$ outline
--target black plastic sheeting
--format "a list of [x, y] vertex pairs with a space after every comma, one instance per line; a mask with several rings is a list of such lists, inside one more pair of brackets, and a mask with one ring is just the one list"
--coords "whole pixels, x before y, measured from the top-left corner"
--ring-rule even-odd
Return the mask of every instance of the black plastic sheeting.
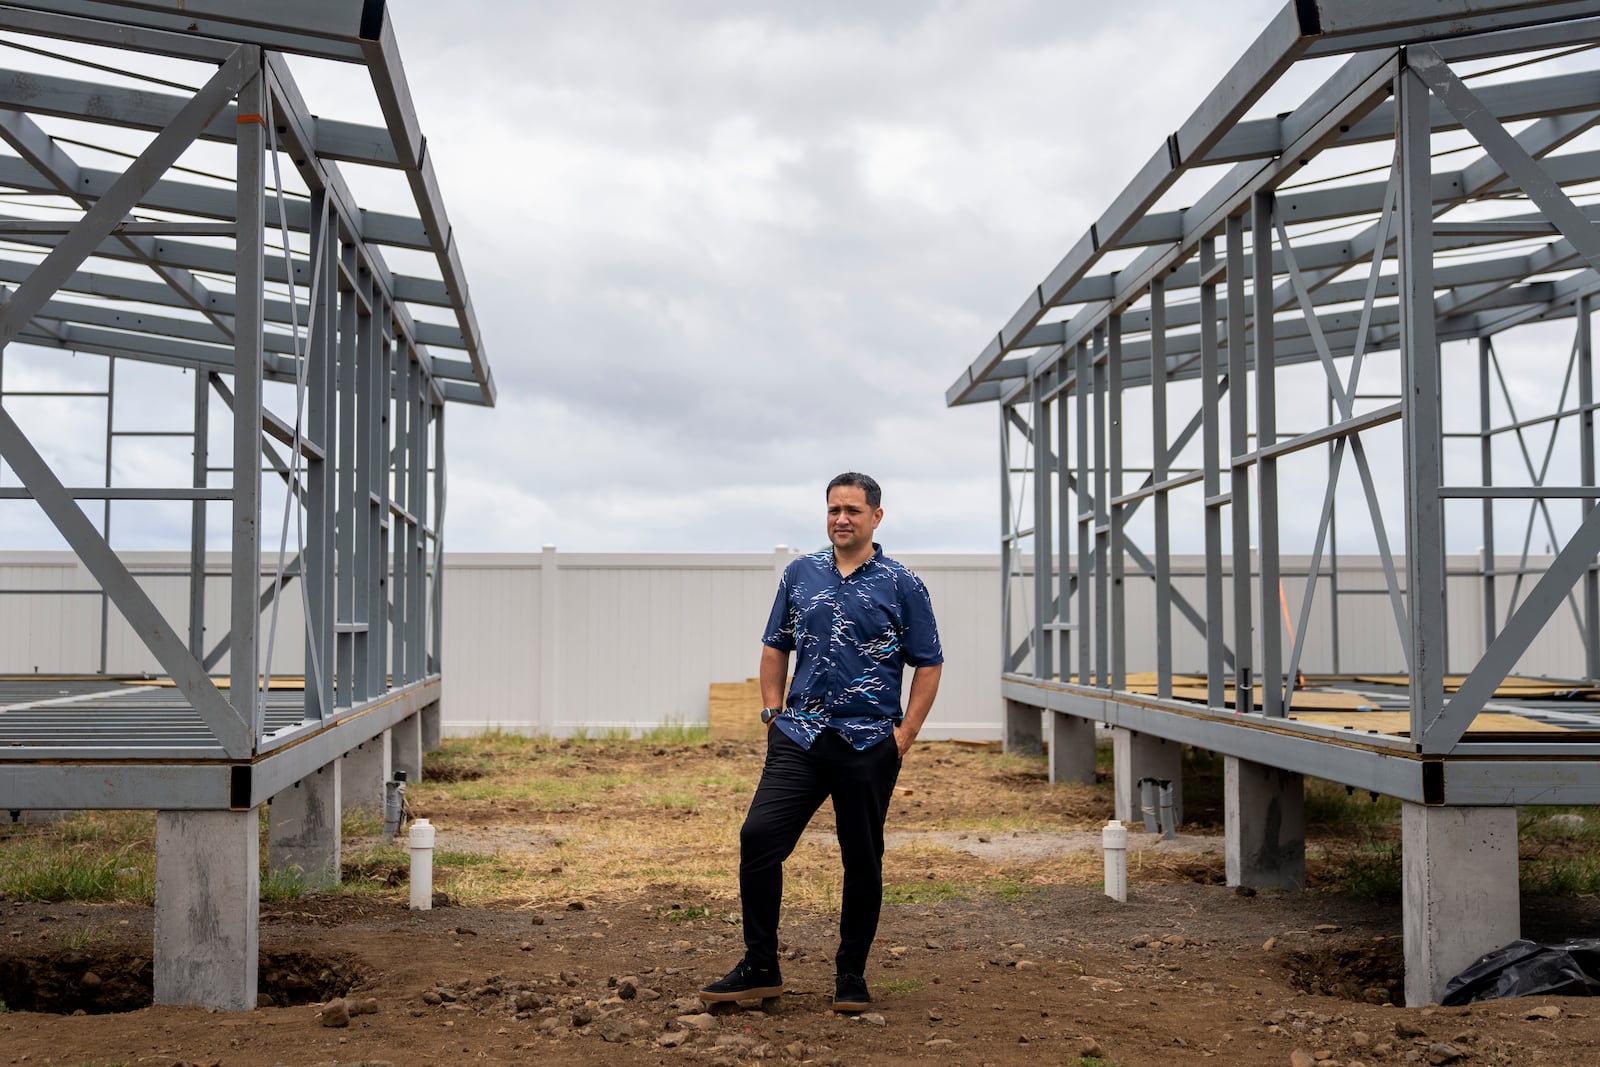
[[1517, 940], [1484, 956], [1448, 981], [1441, 1003], [1446, 1006], [1458, 1006], [1476, 1001], [1538, 995], [1589, 996], [1600, 994], [1600, 939], [1575, 939], [1555, 944], [1541, 944], [1526, 940]]

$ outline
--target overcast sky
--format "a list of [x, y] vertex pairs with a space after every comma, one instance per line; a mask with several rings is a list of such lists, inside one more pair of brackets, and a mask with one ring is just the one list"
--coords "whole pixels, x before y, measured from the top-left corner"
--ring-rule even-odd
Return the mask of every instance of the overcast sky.
[[[1281, 8], [1281, 0], [1086, 2], [1079, 0], [671, 0], [389, 0], [403, 62], [454, 230], [500, 396], [495, 410], [454, 404], [448, 413], [449, 501], [445, 544], [453, 551], [752, 551], [823, 544], [823, 486], [835, 472], [865, 470], [885, 486], [883, 543], [891, 552], [996, 552], [1000, 535], [997, 406], [945, 407], [945, 390]], [[9, 402], [69, 483], [94, 484], [103, 474], [104, 416], [81, 402]], [[353, 122], [382, 122], [364, 68], [299, 60], [291, 63], [312, 112]], [[1326, 475], [1320, 453], [1282, 470], [1284, 551], [1310, 550]], [[188, 419], [187, 406], [148, 399], [172, 394], [172, 370], [118, 362], [119, 426]], [[117, 504], [112, 541], [119, 548], [186, 548], [188, 505]], [[113, 461], [124, 484], [188, 484], [187, 443], [122, 438]], [[1297, 433], [1322, 419], [1320, 369], [1280, 371], [1280, 431]], [[12, 346], [5, 369], [7, 389], [61, 387], [57, 378], [94, 360]], [[1392, 541], [1400, 538], [1398, 427], [1367, 434]], [[408, 189], [395, 171], [343, 168], [365, 207], [414, 213]], [[1558, 381], [1571, 334], [1518, 353], [1512, 391]], [[0, 507], [0, 546], [55, 547], [61, 542], [29, 503]], [[1341, 486], [1341, 549], [1373, 550], [1360, 487], [1347, 467]], [[1264, 115], [1293, 108], [1337, 60], [1294, 71], [1254, 110]], [[269, 478], [264, 543], [275, 550], [283, 521], [280, 487]], [[1395, 392], [1398, 372], [1391, 357], [1363, 372], [1363, 391]], [[1482, 538], [1474, 524], [1451, 524], [1452, 549], [1471, 551]], [[1199, 551], [1199, 523], [1176, 523], [1174, 551]], [[228, 546], [227, 509], [211, 508], [211, 546]], [[392, 251], [396, 269], [432, 275], [436, 267]], [[1174, 424], [1194, 409], [1175, 385]], [[1152, 518], [1147, 508], [1129, 529], [1137, 541]], [[40, 59], [11, 50], [4, 60], [24, 67]], [[222, 161], [231, 167], [231, 148], [199, 145]], [[170, 74], [195, 79], [193, 63]]]
[[751, 550], [822, 544], [822, 485], [841, 469], [868, 471], [885, 486], [883, 543], [896, 551], [995, 551], [999, 534], [996, 407], [945, 408], [944, 390], [1282, 5], [1254, 0], [1207, 5], [1151, 0], [1129, 5], [1052, 0], [727, 2], [390, 0], [401, 51], [453, 222], [501, 395], [498, 409], [449, 412], [450, 549]]

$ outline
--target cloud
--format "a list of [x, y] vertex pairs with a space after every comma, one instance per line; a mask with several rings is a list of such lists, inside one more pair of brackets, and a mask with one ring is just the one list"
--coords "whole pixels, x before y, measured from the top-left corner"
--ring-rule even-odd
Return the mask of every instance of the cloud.
[[[820, 486], [841, 468], [865, 469], [885, 484], [896, 549], [995, 551], [998, 532], [997, 426], [993, 406], [946, 409], [943, 391], [1265, 25], [1282, 0], [1195, 7], [1170, 0], [1122, 5], [1017, 0], [822, 2], [479, 0], [453, 4], [390, 0], [401, 52], [502, 394], [499, 409], [449, 411], [450, 549], [504, 550], [557, 542], [564, 550], [756, 550], [820, 540]], [[328, 64], [294, 63], [311, 110], [331, 117], [378, 121], [360, 70]], [[347, 166], [352, 185], [378, 210], [410, 210], [397, 178]]]
[[503, 397], [498, 413], [452, 412], [451, 469], [475, 488], [452, 499], [451, 547], [507, 547], [508, 540], [474, 515], [507, 501], [536, 539], [572, 548], [760, 548], [800, 522], [816, 486], [841, 467], [868, 468], [885, 483], [918, 547], [991, 551], [995, 545], [994, 411], [945, 409], [943, 390], [1178, 120], [1196, 80], [1210, 85], [1255, 32], [1271, 5], [1207, 21], [1140, 78], [1126, 77], [1129, 55], [1147, 55], [1180, 5], [1162, 2], [1111, 19], [1102, 6], [1029, 3], [777, 4], [485, 3], [450, 6], [398, 1], [391, 6], [423, 127], [429, 136]]

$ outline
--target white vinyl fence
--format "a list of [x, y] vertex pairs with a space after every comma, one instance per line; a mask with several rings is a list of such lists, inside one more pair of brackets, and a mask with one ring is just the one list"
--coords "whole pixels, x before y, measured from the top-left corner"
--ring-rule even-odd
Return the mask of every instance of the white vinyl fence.
[[[744, 680], [757, 672], [760, 634], [789, 551], [734, 554], [586, 554], [545, 549], [541, 554], [446, 554], [444, 578], [444, 723], [448, 734], [496, 729], [533, 735], [705, 722], [709, 684]], [[113, 607], [107, 612], [102, 653], [102, 602], [93, 581], [69, 552], [0, 552], [0, 673], [154, 673], [160, 669]], [[1001, 584], [998, 555], [908, 554], [896, 556], [920, 574], [930, 589], [947, 658], [941, 691], [925, 737], [997, 738], [1000, 734]], [[1339, 668], [1345, 672], [1404, 672], [1404, 660], [1382, 571], [1371, 556], [1339, 559]], [[126, 553], [128, 563], [180, 635], [188, 634], [186, 553]], [[1450, 670], [1468, 670], [1483, 648], [1482, 579], [1461, 573], [1449, 580]], [[1517, 667], [1523, 673], [1569, 678], [1581, 674], [1583, 659], [1570, 609], [1561, 610]], [[1128, 565], [1128, 670], [1154, 669], [1153, 585]], [[291, 583], [280, 602], [272, 666], [274, 674], [301, 674], [303, 650], [298, 585]], [[1335, 666], [1329, 580], [1320, 578], [1301, 669], [1324, 673]], [[226, 556], [218, 555], [207, 588], [207, 648], [223, 635], [228, 617]], [[1204, 637], [1175, 612], [1173, 664], [1180, 673], [1203, 670]], [[1174, 587], [1197, 606], [1204, 605], [1199, 557], [1173, 557]], [[1285, 558], [1284, 597], [1292, 617], [1298, 617], [1304, 561]], [[1021, 641], [1032, 590], [1031, 579], [1012, 582], [1014, 634]], [[1514, 580], [1502, 577], [1496, 587], [1500, 618], [1506, 615]], [[1453, 573], [1477, 569], [1476, 558], [1452, 558]]]
[[[705, 723], [709, 684], [744, 680], [757, 674], [761, 636], [782, 570], [793, 557], [787, 549], [765, 554], [578, 554], [547, 549], [540, 555], [446, 555], [444, 728], [456, 733], [487, 729], [563, 735], [578, 729], [645, 728], [666, 723]], [[933, 599], [947, 659], [939, 698], [926, 732], [929, 737], [998, 737], [1000, 718], [998, 678], [1000, 596], [997, 557], [962, 555], [898, 556], [925, 580]]]

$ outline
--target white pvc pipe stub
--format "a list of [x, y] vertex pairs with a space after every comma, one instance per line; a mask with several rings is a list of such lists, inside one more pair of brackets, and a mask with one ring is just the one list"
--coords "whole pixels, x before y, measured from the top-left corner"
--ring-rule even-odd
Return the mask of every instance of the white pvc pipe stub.
[[435, 828], [425, 819], [417, 819], [412, 823], [409, 833], [410, 865], [410, 909], [415, 910], [431, 910], [433, 897], [432, 883]]
[[1102, 830], [1102, 842], [1104, 854], [1104, 878], [1106, 895], [1120, 902], [1127, 902], [1127, 854], [1128, 832], [1121, 822], [1113, 820], [1107, 823]]

